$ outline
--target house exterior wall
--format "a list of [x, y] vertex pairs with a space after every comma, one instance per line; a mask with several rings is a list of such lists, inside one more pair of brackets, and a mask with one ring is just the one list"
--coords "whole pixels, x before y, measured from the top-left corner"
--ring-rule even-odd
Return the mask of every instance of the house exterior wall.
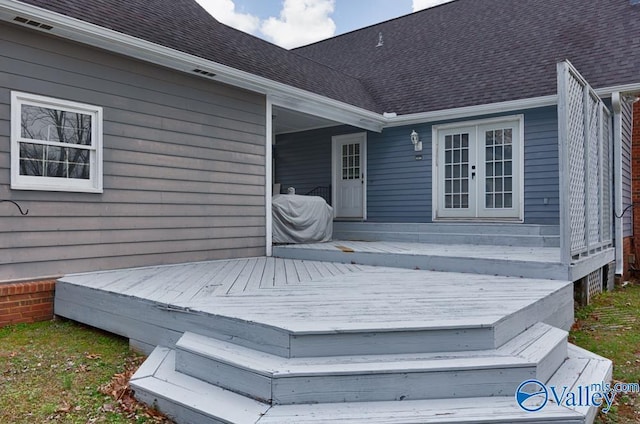
[[[622, 133], [621, 157], [622, 175], [622, 203], [624, 208], [632, 204], [632, 142], [633, 120], [633, 105], [626, 102], [622, 102], [622, 123], [621, 127]], [[631, 208], [624, 214], [623, 221], [623, 237], [629, 237], [633, 235], [633, 208]]]
[[[432, 125], [454, 122], [445, 121], [434, 123], [385, 129], [382, 133], [367, 132], [367, 207], [367, 220], [374, 222], [404, 222], [427, 223], [432, 220]], [[521, 111], [515, 111], [505, 115], [525, 114], [524, 169], [525, 188], [524, 193], [525, 223], [558, 225], [559, 221], [559, 209], [557, 123], [557, 112], [555, 106]], [[275, 161], [276, 165], [275, 180], [284, 187], [295, 186], [297, 194], [303, 194], [317, 186], [331, 186], [331, 136], [363, 131], [356, 128], [341, 126], [290, 134], [283, 134], [276, 137]], [[409, 136], [413, 129], [419, 133], [423, 143], [422, 160], [417, 160]], [[495, 117], [491, 116], [470, 117], [459, 122]]]
[[[59, 275], [74, 272], [261, 255], [265, 253], [265, 100], [263, 96], [87, 47], [5, 24], [0, 24], [0, 199], [12, 200], [29, 209], [29, 215], [22, 217], [10, 203], [0, 203], [0, 281]], [[101, 106], [104, 114], [104, 192], [100, 194], [14, 190], [10, 186], [10, 98], [12, 90]]]
[[632, 256], [631, 261], [627, 260], [625, 264], [625, 270], [634, 269], [638, 269], [640, 265], [638, 255], [640, 252], [640, 240], [638, 236], [640, 233], [640, 208], [637, 212], [636, 209], [640, 203], [640, 102], [636, 102], [633, 107], [632, 147], [631, 154], [632, 159], [631, 163], [632, 179], [632, 200], [634, 204], [633, 211], [633, 232], [632, 237], [627, 237], [628, 241], [633, 241], [629, 245], [630, 249], [628, 251], [632, 254], [626, 256]]

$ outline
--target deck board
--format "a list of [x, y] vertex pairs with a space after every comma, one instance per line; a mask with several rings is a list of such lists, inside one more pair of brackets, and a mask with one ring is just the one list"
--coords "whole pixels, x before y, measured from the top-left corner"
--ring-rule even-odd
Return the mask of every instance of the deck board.
[[549, 247], [498, 246], [492, 246], [460, 245], [450, 245], [404, 242], [391, 242], [383, 241], [375, 242], [353, 241], [334, 241], [330, 242], [288, 245], [283, 247], [287, 249], [303, 249], [339, 251], [341, 246], [354, 250], [354, 252], [375, 253], [399, 253], [419, 255], [442, 256], [448, 256], [452, 255], [469, 258], [475, 258], [558, 263], [560, 262], [559, 248]]
[[[401, 323], [405, 328], [450, 327], [463, 325], [488, 326], [497, 322], [507, 314], [524, 309], [530, 304], [566, 287], [568, 282], [389, 268], [262, 257], [256, 258], [157, 267], [144, 270], [115, 271], [111, 274], [115, 282], [104, 286], [109, 292], [118, 287], [121, 293], [184, 309], [254, 321], [292, 331], [313, 333], [329, 327], [337, 331], [352, 331], [364, 328], [379, 330], [391, 329]], [[85, 275], [64, 277], [63, 281], [90, 287], [95, 283]], [[100, 285], [108, 278], [108, 274], [100, 273]]]

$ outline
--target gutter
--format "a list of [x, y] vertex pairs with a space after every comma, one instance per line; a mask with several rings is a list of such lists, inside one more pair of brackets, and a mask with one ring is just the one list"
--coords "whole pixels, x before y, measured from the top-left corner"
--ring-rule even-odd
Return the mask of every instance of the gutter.
[[612, 99], [612, 106], [614, 114], [614, 199], [615, 197], [614, 208], [615, 260], [616, 264], [615, 271], [616, 275], [622, 275], [624, 271], [623, 258], [623, 218], [622, 213], [623, 209], [622, 188], [622, 117], [621, 113], [622, 109], [622, 97], [620, 92], [613, 92], [611, 97]]

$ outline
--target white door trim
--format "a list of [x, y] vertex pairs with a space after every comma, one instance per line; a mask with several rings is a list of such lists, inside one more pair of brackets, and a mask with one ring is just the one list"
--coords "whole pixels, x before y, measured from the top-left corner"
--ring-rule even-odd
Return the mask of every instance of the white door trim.
[[[495, 221], [524, 222], [524, 151], [525, 147], [524, 124], [524, 114], [518, 114], [493, 118], [459, 122], [432, 126], [432, 221], [460, 220], [473, 221]], [[517, 133], [519, 138], [518, 142], [519, 152], [518, 156], [513, 159], [518, 165], [513, 177], [517, 178], [517, 188], [518, 194], [514, 189], [514, 204], [518, 204], [518, 217], [503, 217], [497, 216], [493, 217], [481, 216], [477, 209], [478, 207], [476, 202], [475, 209], [475, 216], [469, 217], [445, 217], [439, 216], [438, 212], [440, 207], [441, 197], [441, 173], [439, 159], [439, 148], [441, 132], [454, 129], [467, 129], [474, 126], [476, 132], [473, 137], [477, 143], [481, 140], [477, 131], [483, 127], [505, 122], [506, 123], [512, 123], [517, 120]], [[476, 167], [477, 176], [484, 169], [484, 165]]]
[[334, 208], [334, 218], [342, 218], [336, 215], [337, 207], [337, 189], [338, 185], [337, 176], [337, 167], [336, 169], [338, 150], [337, 145], [340, 141], [357, 136], [362, 138], [361, 164], [362, 194], [362, 217], [352, 218], [366, 220], [367, 218], [367, 132], [363, 132], [359, 133], [352, 133], [333, 136], [332, 140], [331, 169], [332, 175], [332, 187], [331, 192], [332, 200], [332, 204]]

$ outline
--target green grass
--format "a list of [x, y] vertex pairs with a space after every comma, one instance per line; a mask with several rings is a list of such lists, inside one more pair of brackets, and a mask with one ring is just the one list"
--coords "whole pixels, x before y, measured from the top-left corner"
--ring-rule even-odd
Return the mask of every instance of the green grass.
[[119, 407], [121, 403], [101, 392], [100, 388], [110, 382], [114, 375], [124, 373], [140, 362], [140, 358], [130, 351], [126, 340], [100, 331], [67, 321], [54, 321], [25, 325], [18, 325], [0, 328], [0, 423], [109, 423], [114, 424], [156, 422], [152, 416], [129, 409]]
[[[640, 284], [629, 284], [624, 287], [597, 296], [589, 306], [579, 308], [576, 312], [576, 321], [570, 333], [570, 342], [612, 360], [614, 365], [613, 377], [614, 381], [633, 383], [640, 383]], [[617, 404], [609, 414], [601, 414], [596, 422], [605, 423], [640, 423], [640, 399], [635, 393], [617, 397]]]

